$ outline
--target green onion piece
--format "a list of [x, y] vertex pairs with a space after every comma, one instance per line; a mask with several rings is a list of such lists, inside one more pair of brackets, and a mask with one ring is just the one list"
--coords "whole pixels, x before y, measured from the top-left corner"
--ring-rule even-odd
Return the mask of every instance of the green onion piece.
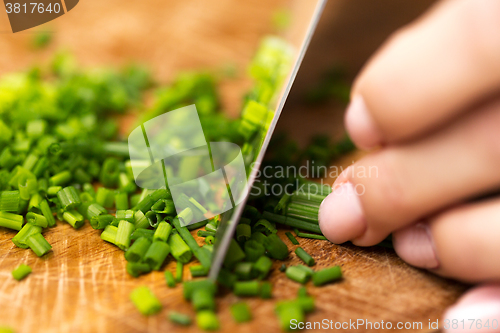
[[295, 245], [299, 245], [299, 243], [296, 238], [295, 238], [291, 232], [286, 232], [285, 234], [294, 246]]
[[139, 202], [135, 208], [135, 210], [140, 211], [142, 211], [144, 214], [149, 211], [154, 203], [153, 200], [150, 195], [149, 195]]
[[192, 303], [194, 308], [196, 312], [204, 310], [210, 310], [214, 311], [215, 309], [215, 299], [214, 295], [211, 290], [202, 288], [198, 288], [194, 290], [193, 289], [191, 300], [192, 298]]
[[51, 209], [50, 208], [48, 203], [47, 200], [42, 200], [39, 204], [39, 208], [41, 211], [41, 212], [46, 219], [49, 227], [52, 227], [56, 225], [56, 222]]
[[329, 193], [325, 193], [324, 195], [320, 194], [310, 193], [302, 191], [295, 191], [293, 195], [292, 201], [294, 201], [294, 199], [300, 199], [302, 200], [315, 202], [320, 204], [326, 197]]
[[245, 242], [244, 246], [244, 250], [246, 258], [247, 261], [253, 262], [257, 261], [265, 252], [265, 247], [260, 243], [256, 241], [252, 240], [249, 240]]
[[115, 195], [115, 206], [117, 210], [126, 210], [129, 208], [128, 199], [128, 194], [125, 192], [116, 192]]
[[83, 226], [84, 222], [84, 218], [80, 213], [75, 210], [70, 210], [63, 213], [63, 219], [70, 224], [73, 228], [77, 229]]
[[92, 177], [88, 174], [81, 168], [77, 168], [74, 172], [73, 177], [75, 181], [76, 182], [80, 184], [87, 183], [92, 181]]
[[241, 217], [239, 221], [240, 224], [246, 224], [251, 225], [252, 223], [252, 222], [249, 218]]
[[30, 236], [26, 241], [26, 243], [35, 254], [39, 257], [43, 256], [44, 255], [50, 251], [52, 247], [51, 246], [43, 236], [39, 233]]
[[63, 186], [70, 182], [72, 175], [70, 171], [63, 171], [49, 178], [49, 185], [52, 186]]
[[120, 249], [125, 250], [129, 248], [130, 244], [130, 239], [131, 235], [134, 230], [134, 224], [124, 220], [120, 220], [118, 226], [117, 233], [115, 241], [115, 245], [119, 247]]
[[120, 170], [119, 171], [120, 164], [117, 159], [112, 157], [107, 157], [102, 166], [99, 178], [100, 182], [106, 187], [114, 187], [118, 185]]
[[213, 245], [215, 242], [215, 237], [210, 235], [211, 236], [207, 236], [205, 239], [205, 243], [209, 245]]
[[93, 185], [89, 183], [85, 183], [84, 185], [83, 183], [83, 191], [95, 197], [96, 193]]
[[229, 289], [233, 289], [235, 283], [237, 282], [237, 278], [235, 274], [233, 274], [228, 270], [224, 268], [221, 268], [218, 275], [217, 280], [218, 284], [223, 286]]
[[261, 215], [257, 208], [256, 208], [252, 206], [246, 205], [243, 212], [243, 217], [249, 218], [252, 222], [256, 222], [257, 221], [261, 218]]
[[209, 254], [205, 251], [201, 250], [196, 241], [189, 231], [186, 227], [182, 227], [180, 222], [178, 218], [175, 218], [172, 222], [179, 234], [189, 247], [192, 251], [195, 256], [205, 268], [210, 268], [211, 264], [211, 258]]
[[162, 220], [160, 214], [158, 214], [152, 211], [148, 211], [145, 215], [148, 221], [149, 225], [150, 226], [154, 228], [156, 228], [156, 227], [161, 220]]
[[[32, 172], [36, 177], [41, 177], [47, 169], [49, 166], [49, 159], [45, 156], [44, 156], [39, 159], [38, 160], [33, 169]], [[47, 184], [48, 186], [48, 182], [47, 180]]]
[[26, 242], [27, 239], [32, 235], [37, 233], [41, 233], [42, 229], [42, 227], [33, 225], [34, 224], [28, 223], [22, 227], [22, 229], [12, 238], [12, 242], [18, 247], [26, 249], [29, 247]]
[[233, 291], [236, 296], [258, 296], [260, 292], [260, 289], [261, 285], [259, 281], [239, 281], [234, 284], [234, 286]]
[[176, 270], [175, 279], [177, 283], [178, 283], [182, 282], [183, 278], [183, 270], [184, 266], [182, 262], [178, 261], [176, 263]]
[[246, 224], [238, 224], [236, 228], [236, 238], [238, 242], [243, 242], [248, 240], [251, 236], [251, 229], [250, 225]]
[[300, 296], [294, 301], [298, 303], [305, 313], [309, 313], [313, 311], [314, 311], [315, 307], [314, 300], [312, 297], [306, 296]]
[[37, 226], [39, 226], [43, 228], [46, 228], [48, 225], [47, 219], [42, 215], [34, 213], [35, 212], [28, 212], [26, 216], [26, 218], [27, 222]]
[[264, 245], [270, 256], [275, 259], [282, 260], [286, 259], [288, 256], [288, 249], [285, 243], [275, 234], [272, 234], [268, 236]]
[[133, 210], [117, 210], [116, 213], [116, 219], [120, 220], [124, 220], [132, 223], [135, 221], [134, 212]]
[[198, 230], [197, 232], [197, 236], [200, 237], [215, 236], [216, 233], [214, 232], [203, 230]]
[[57, 196], [60, 201], [61, 205], [64, 210], [68, 210], [73, 209], [77, 207], [81, 204], [81, 201], [79, 196], [76, 190], [73, 186], [69, 186], [60, 190], [57, 194]]
[[198, 289], [202, 289], [209, 290], [211, 294], [215, 295], [217, 288], [216, 284], [212, 281], [208, 279], [200, 279], [202, 280], [197, 280], [185, 281], [183, 284], [183, 295], [185, 299], [189, 301], [193, 299], [192, 298], [194, 291]]
[[103, 229], [111, 223], [115, 218], [113, 215], [109, 214], [104, 214], [102, 215], [95, 216], [91, 218], [90, 219], [90, 223], [93, 229]]
[[130, 247], [125, 253], [125, 259], [129, 262], [138, 262], [142, 260], [151, 245], [151, 241], [145, 237], [141, 237], [134, 241], [134, 242]]
[[104, 229], [100, 236], [102, 240], [109, 242], [115, 245], [118, 228], [116, 227], [111, 225], [107, 225]]
[[135, 221], [135, 225], [136, 229], [146, 229], [150, 226], [148, 220], [142, 211], [139, 210], [135, 212], [134, 217]]
[[326, 236], [315, 234], [310, 233], [296, 232], [296, 234], [298, 237], [314, 239], [323, 240], [327, 240]]
[[151, 268], [148, 264], [139, 262], [127, 262], [126, 269], [127, 273], [136, 278], [143, 274], [147, 274], [147, 273], [151, 272]]
[[240, 280], [248, 280], [252, 278], [253, 276], [253, 263], [249, 262], [239, 262], [235, 265], [234, 272]]
[[114, 192], [111, 190], [104, 187], [100, 187], [97, 191], [96, 196], [96, 203], [106, 208], [110, 208], [113, 206], [114, 200]]
[[314, 270], [311, 268], [310, 267], [299, 264], [299, 265], [294, 266], [302, 270], [307, 274], [309, 278], [314, 274]]
[[286, 212], [288, 206], [290, 201], [291, 201], [291, 195], [287, 193], [285, 193], [278, 203], [274, 208], [274, 213], [279, 214]]
[[298, 303], [294, 302], [286, 302], [276, 306], [276, 312], [279, 318], [280, 325], [281, 329], [285, 331], [289, 331], [293, 330], [292, 323], [305, 322], [305, 317], [304, 312], [302, 308]]
[[0, 226], [3, 227], [16, 230], [21, 230], [24, 220], [22, 215], [19, 215], [6, 212], [0, 212]]
[[266, 299], [270, 299], [272, 296], [272, 284], [269, 282], [263, 282], [261, 286], [260, 295], [261, 298]]
[[162, 241], [153, 241], [151, 245], [145, 255], [143, 261], [149, 265], [154, 270], [160, 270], [160, 269], [164, 262], [170, 252], [170, 246], [166, 243]]
[[151, 291], [148, 287], [142, 286], [133, 290], [130, 295], [130, 299], [139, 311], [142, 314], [147, 316], [155, 314], [161, 311], [162, 307], [161, 303]]
[[1, 192], [0, 193], [0, 211], [2, 211], [14, 213], [18, 211], [20, 199], [20, 195], [19, 191], [3, 191]]
[[204, 226], [208, 223], [209, 220], [203, 220], [198, 222], [190, 224], [187, 226], [186, 226], [189, 231], [194, 230], [200, 228]]
[[157, 227], [154, 234], [153, 239], [153, 240], [167, 242], [172, 230], [172, 226], [169, 223], [165, 222], [160, 222]]
[[234, 239], [231, 239], [224, 261], [224, 266], [229, 269], [232, 269], [236, 264], [236, 263], [245, 259], [245, 254], [244, 252], [239, 245]]
[[196, 319], [197, 325], [200, 329], [205, 330], [215, 330], [219, 329], [219, 323], [218, 319], [216, 315], [213, 311], [208, 310], [204, 310], [199, 312], [196, 314]]
[[49, 197], [53, 197], [57, 195], [57, 193], [63, 188], [60, 186], [52, 186], [47, 189], [47, 194]]
[[237, 323], [241, 323], [251, 321], [252, 317], [248, 304], [243, 302], [239, 302], [234, 304], [230, 307], [230, 311], [233, 318]]
[[180, 235], [176, 233], [177, 234], [171, 234], [168, 240], [168, 245], [170, 246], [172, 255], [177, 261], [182, 263], [186, 263], [190, 261], [192, 257], [192, 252], [188, 245], [186, 244]]
[[218, 227], [214, 223], [210, 222], [208, 223], [207, 223], [205, 227], [206, 231], [212, 232], [216, 233]]
[[254, 269], [259, 273], [259, 277], [262, 278], [268, 277], [267, 276], [272, 266], [272, 262], [271, 259], [266, 256], [261, 256], [256, 262], [254, 266]]
[[18, 281], [22, 280], [23, 279], [32, 272], [32, 271], [31, 267], [25, 264], [20, 264], [18, 267], [11, 272], [14, 279], [15, 279]]
[[256, 232], [262, 232], [267, 235], [275, 234], [277, 231], [277, 230], [274, 224], [265, 219], [260, 219], [253, 227], [253, 231]]
[[175, 206], [173, 200], [167, 199], [159, 199], [150, 209], [156, 213], [161, 213], [169, 215], [171, 215], [175, 214]]
[[137, 187], [135, 183], [130, 179], [126, 173], [122, 172], [119, 175], [119, 189], [124, 192], [129, 193], [133, 193], [135, 192]]
[[87, 208], [86, 212], [86, 216], [89, 220], [95, 217], [97, 217], [107, 213], [107, 211], [104, 207], [97, 203], [91, 203]]
[[293, 228], [297, 228], [316, 233], [321, 234], [321, 231], [318, 224], [308, 222], [290, 217], [285, 216], [271, 213], [266, 211], [264, 212], [262, 217], [270, 221], [281, 224], [289, 226]]
[[180, 213], [179, 213], [177, 217], [181, 223], [181, 226], [185, 227], [186, 226], [192, 221], [193, 217], [194, 216], [192, 211], [190, 207], [186, 208]]
[[295, 250], [295, 254], [303, 261], [309, 266], [313, 266], [315, 264], [315, 260], [301, 247], [299, 247]]
[[192, 322], [191, 318], [187, 315], [178, 312], [172, 311], [170, 311], [168, 316], [169, 320], [176, 324], [178, 324], [184, 326], [189, 326]]
[[141, 228], [142, 229], [135, 229], [131, 236], [131, 240], [136, 240], [142, 237], [149, 239], [151, 241], [153, 240], [154, 232], [154, 230], [145, 229]]
[[287, 267], [286, 266], [285, 264], [282, 264], [279, 269], [281, 273], [282, 272], [285, 272]]
[[302, 269], [301, 269], [296, 266], [291, 266], [286, 269], [286, 276], [290, 279], [302, 284], [304, 284], [308, 281], [310, 277], [307, 273], [307, 272]]
[[308, 296], [307, 289], [305, 286], [301, 286], [298, 290], [297, 295], [299, 297], [304, 297]]
[[203, 277], [208, 275], [209, 271], [209, 269], [206, 269], [204, 266], [200, 265], [197, 265], [189, 267], [190, 271], [192, 277]]
[[293, 202], [288, 206], [286, 215], [294, 214], [295, 215], [299, 215], [302, 213], [308, 213], [317, 217], [319, 210], [319, 205], [312, 205], [309, 203], [302, 202], [298, 201], [300, 202]]
[[336, 266], [328, 268], [317, 271], [313, 274], [313, 284], [316, 286], [321, 286], [325, 284], [342, 278], [342, 274], [340, 266]]
[[176, 282], [173, 275], [171, 271], [167, 270], [164, 273], [166, 282], [168, 287], [170, 288], [174, 288], [176, 286]]
[[252, 234], [250, 240], [253, 240], [261, 244], [264, 244], [267, 238], [263, 233], [259, 232], [255, 232], [253, 233]]
[[44, 178], [40, 178], [42, 179], [38, 179], [38, 190], [40, 194], [45, 196], [47, 194], [48, 186], [48, 180]]

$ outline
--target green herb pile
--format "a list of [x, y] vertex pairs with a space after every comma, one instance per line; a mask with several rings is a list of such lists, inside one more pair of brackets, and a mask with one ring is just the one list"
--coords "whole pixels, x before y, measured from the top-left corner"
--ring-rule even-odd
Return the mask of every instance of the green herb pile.
[[[63, 221], [78, 229], [88, 221], [92, 228], [102, 230], [100, 237], [124, 251], [127, 272], [134, 277], [156, 270], [162, 270], [169, 257], [177, 262], [176, 272], [165, 271], [166, 285], [173, 287], [182, 281], [183, 266], [196, 258], [200, 264], [189, 266], [192, 277], [203, 277], [208, 275], [216, 233], [220, 223], [220, 216], [183, 227], [197, 215], [207, 213], [194, 198], [185, 196], [187, 208], [177, 215], [169, 188], [140, 190], [136, 187], [128, 158], [128, 147], [118, 132], [120, 115], [133, 109], [141, 109], [142, 93], [153, 86], [150, 76], [142, 67], [130, 66], [120, 71], [79, 69], [70, 56], [62, 54], [56, 56], [49, 70], [34, 69], [26, 73], [3, 76], [0, 81], [0, 226], [19, 231], [11, 240], [16, 246], [32, 250], [39, 257], [51, 252], [51, 246], [43, 236], [45, 228], [56, 227], [56, 220]], [[219, 324], [215, 311], [215, 297], [219, 288], [229, 288], [239, 297], [258, 296], [264, 298], [272, 298], [272, 285], [265, 281], [273, 265], [273, 260], [285, 260], [289, 254], [289, 249], [277, 234], [276, 223], [295, 228], [296, 237], [323, 239], [317, 221], [319, 205], [332, 189], [299, 177], [275, 180], [280, 183], [307, 184], [307, 193], [298, 189], [281, 197], [251, 196], [235, 234], [217, 282], [206, 279], [196, 279], [183, 282], [184, 297], [194, 305], [198, 327], [206, 330], [217, 329]], [[230, 119], [221, 112], [215, 75], [205, 72], [186, 73], [179, 76], [171, 85], [157, 89], [154, 105], [139, 115], [141, 123], [167, 111], [195, 103], [208, 141], [230, 141], [240, 145], [247, 163], [255, 158], [272, 115], [269, 105], [291, 64], [290, 49], [283, 41], [272, 37], [264, 40], [249, 68], [255, 85], [244, 99], [241, 118]], [[295, 252], [305, 265], [282, 267], [287, 277], [302, 284], [310, 280], [317, 286], [342, 278], [339, 267], [313, 271], [314, 259], [299, 246]], [[314, 142], [306, 151], [292, 154], [280, 163], [291, 163], [290, 156], [299, 156], [292, 163], [297, 164], [311, 156], [327, 164], [332, 157], [353, 148], [348, 139], [334, 145], [323, 139]], [[314, 300], [301, 289], [296, 299], [279, 303], [275, 309], [283, 329], [289, 328], [290, 319], [303, 320], [304, 315], [314, 309]], [[148, 287], [140, 286], [131, 293], [130, 298], [142, 314], [151, 315], [161, 311], [161, 304]], [[236, 322], [250, 321], [252, 316], [247, 305], [241, 301], [230, 309]], [[173, 311], [168, 317], [180, 325], [190, 325], [191, 317]], [[14, 279], [22, 280], [32, 271], [28, 266], [22, 265], [12, 272]], [[189, 230], [201, 228], [196, 235], [204, 238], [205, 244], [201, 248]], [[277, 165], [284, 148], [266, 163]], [[296, 245], [300, 243], [289, 231], [286, 236]], [[293, 146], [287, 139], [279, 138], [286, 148]]]

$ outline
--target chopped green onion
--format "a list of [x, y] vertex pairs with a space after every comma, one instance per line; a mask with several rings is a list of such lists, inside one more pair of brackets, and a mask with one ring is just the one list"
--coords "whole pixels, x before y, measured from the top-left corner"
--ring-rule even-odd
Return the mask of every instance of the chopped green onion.
[[295, 250], [295, 254], [303, 261], [309, 266], [313, 266], [315, 264], [315, 260], [301, 247], [299, 247]]
[[173, 200], [167, 199], [159, 199], [151, 208], [152, 211], [156, 213], [161, 213], [170, 215], [175, 213], [175, 206]]
[[299, 243], [296, 238], [295, 238], [291, 232], [286, 232], [285, 234], [294, 246], [295, 245], [299, 245]]
[[224, 268], [220, 268], [219, 274], [217, 278], [217, 282], [221, 285], [230, 289], [233, 289], [234, 285], [237, 281], [237, 278], [235, 274], [233, 274], [228, 270]]
[[191, 318], [187, 315], [178, 312], [172, 311], [171, 311], [168, 316], [169, 320], [176, 324], [182, 325], [183, 326], [187, 326], [191, 324], [192, 322]]
[[177, 217], [182, 224], [180, 225], [184, 227], [187, 226], [192, 220], [194, 215], [190, 207], [186, 208], [182, 211], [178, 215]]
[[254, 269], [259, 273], [259, 277], [262, 278], [268, 277], [267, 276], [272, 266], [272, 261], [268, 257], [263, 255], [256, 262], [254, 266]]
[[202, 289], [209, 290], [211, 294], [215, 294], [217, 290], [217, 288], [216, 284], [212, 281], [208, 279], [203, 279], [199, 280], [185, 281], [183, 284], [183, 295], [186, 300], [192, 300], [192, 298], [194, 291], [198, 289]]
[[136, 240], [140, 238], [140, 237], [144, 237], [150, 240], [151, 241], [153, 240], [154, 232], [154, 230], [145, 229], [141, 228], [142, 229], [135, 229], [131, 236], [131, 240]]
[[293, 330], [292, 326], [291, 326], [293, 322], [297, 322], [297, 323], [305, 321], [305, 317], [304, 312], [301, 306], [296, 302], [286, 302], [276, 306], [276, 312], [279, 318], [280, 325], [281, 329], [285, 331], [289, 331]]
[[209, 271], [208, 269], [201, 265], [197, 265], [189, 267], [190, 271], [192, 277], [200, 277], [207, 276]]
[[117, 210], [126, 210], [129, 208], [128, 199], [128, 194], [125, 192], [116, 192], [115, 195], [115, 206]]
[[74, 210], [70, 210], [63, 213], [63, 219], [70, 224], [73, 228], [77, 229], [83, 226], [84, 222], [84, 217], [78, 212]]
[[104, 214], [107, 214], [107, 210], [104, 207], [97, 203], [92, 203], [87, 207], [86, 212], [86, 217], [89, 219], [100, 216]]
[[104, 229], [100, 236], [102, 240], [109, 242], [115, 245], [118, 228], [116, 227], [111, 225], [107, 225]]
[[236, 263], [245, 259], [245, 254], [244, 252], [239, 245], [234, 239], [231, 239], [224, 261], [224, 266], [229, 269], [232, 269], [236, 264]]
[[154, 234], [153, 239], [153, 240], [167, 242], [172, 230], [172, 226], [169, 223], [165, 222], [160, 222], [157, 227]]
[[134, 262], [128, 262], [126, 266], [126, 271], [132, 276], [137, 278], [138, 277], [143, 274], [149, 273], [151, 271], [151, 267], [147, 264], [146, 263]]
[[315, 272], [312, 279], [315, 286], [320, 286], [333, 281], [338, 280], [342, 278], [342, 274], [340, 266], [335, 266], [329, 268], [323, 269]]
[[238, 262], [235, 267], [233, 272], [237, 275], [240, 280], [248, 280], [252, 278], [253, 268], [253, 264], [249, 262]]
[[168, 245], [170, 246], [172, 255], [177, 261], [182, 263], [186, 263], [190, 261], [192, 256], [192, 252], [188, 245], [186, 244], [180, 235], [176, 233], [177, 234], [171, 234], [168, 240]]
[[19, 208], [20, 196], [19, 191], [4, 191], [0, 192], [0, 211], [10, 212], [13, 213], [17, 212], [18, 208]]
[[47, 200], [42, 200], [39, 204], [39, 208], [41, 211], [41, 212], [46, 219], [49, 227], [52, 227], [56, 225], [56, 222], [51, 209], [50, 208], [48, 203]]
[[124, 220], [129, 222], [134, 223], [135, 219], [133, 210], [117, 210], [116, 213], [116, 219], [120, 220]]
[[263, 282], [261, 286], [260, 295], [261, 298], [266, 299], [270, 299], [272, 296], [272, 284], [269, 282]]
[[317, 234], [307, 233], [300, 232], [296, 231], [296, 235], [299, 237], [306, 238], [322, 240], [327, 240], [327, 238], [325, 236]]
[[282, 260], [286, 259], [288, 256], [288, 249], [285, 243], [275, 234], [272, 234], [268, 236], [264, 245], [270, 256], [275, 259]]
[[118, 185], [119, 178], [120, 172], [119, 168], [120, 166], [119, 162], [116, 158], [108, 157], [104, 162], [102, 166], [99, 178], [100, 182], [106, 187], [114, 187]]
[[38, 233], [31, 235], [26, 241], [26, 243], [35, 254], [39, 257], [43, 256], [44, 255], [50, 251], [52, 247], [40, 233]]
[[257, 261], [265, 252], [265, 246], [260, 243], [256, 241], [252, 240], [249, 240], [245, 242], [244, 246], [244, 250], [246, 258], [247, 261], [253, 262]]
[[195, 310], [195, 311], [210, 310], [214, 311], [215, 309], [215, 299], [212, 290], [203, 288], [198, 288], [194, 290], [193, 289], [191, 300], [192, 298], [192, 303]]
[[134, 230], [134, 224], [124, 220], [121, 220], [118, 225], [118, 227], [115, 241], [115, 245], [119, 247], [120, 249], [125, 250], [129, 248], [131, 235]]
[[261, 285], [259, 281], [239, 281], [234, 284], [234, 286], [233, 291], [236, 296], [258, 296], [260, 292], [260, 289]]
[[151, 241], [145, 237], [141, 237], [134, 241], [134, 242], [130, 247], [125, 253], [125, 259], [130, 262], [138, 262], [142, 260], [151, 245]]
[[18, 267], [11, 272], [14, 279], [15, 279], [18, 281], [22, 280], [23, 279], [32, 272], [32, 271], [31, 267], [25, 264], [20, 264]]
[[135, 221], [135, 225], [136, 229], [145, 229], [149, 227], [149, 222], [148, 220], [142, 211], [139, 210], [135, 212], [134, 217]]
[[200, 237], [215, 236], [215, 232], [208, 231], [204, 230], [198, 230], [197, 232], [197, 236]]
[[255, 241], [261, 244], [264, 244], [267, 238], [263, 233], [259, 232], [254, 232], [251, 237], [250, 239]]
[[219, 323], [218, 319], [213, 311], [208, 310], [204, 310], [199, 312], [196, 314], [196, 319], [197, 325], [200, 329], [205, 330], [215, 330], [219, 329]]
[[238, 224], [236, 228], [236, 238], [238, 242], [242, 242], [246, 241], [250, 238], [251, 234], [251, 229], [250, 225], [246, 224]]
[[297, 295], [299, 297], [304, 297], [308, 296], [307, 290], [305, 286], [301, 286], [298, 290]]
[[271, 213], [266, 211], [264, 212], [262, 217], [270, 221], [281, 224], [291, 226], [289, 227], [297, 228], [316, 233], [321, 234], [321, 231], [318, 224], [308, 222], [290, 217], [285, 216]]
[[70, 182], [72, 175], [70, 171], [63, 171], [49, 178], [49, 182], [50, 186], [63, 186]]
[[6, 212], [0, 211], [0, 226], [3, 227], [16, 230], [21, 230], [24, 220], [22, 215], [19, 215]]
[[186, 227], [182, 227], [180, 222], [178, 218], [174, 218], [172, 222], [179, 234], [189, 247], [192, 251], [195, 256], [200, 262], [204, 267], [209, 268], [211, 265], [211, 257], [206, 252], [201, 250], [196, 241], [189, 231]]
[[58, 192], [62, 189], [62, 186], [52, 186], [47, 189], [47, 195], [50, 197], [56, 196]]
[[302, 269], [301, 269], [296, 266], [291, 266], [286, 269], [286, 276], [290, 279], [302, 284], [304, 284], [308, 281], [310, 277], [307, 273], [307, 272]]
[[28, 212], [26, 216], [26, 218], [27, 222], [37, 226], [39, 226], [43, 228], [46, 228], [48, 225], [47, 219], [42, 215], [34, 213], [35, 212]]
[[96, 196], [96, 203], [97, 203], [106, 208], [110, 208], [113, 206], [114, 200], [114, 195], [113, 191], [104, 187], [100, 187], [97, 191]]
[[131, 300], [141, 314], [146, 315], [152, 315], [157, 313], [161, 311], [162, 307], [161, 303], [151, 291], [148, 287], [142, 286], [133, 290], [130, 295]]
[[149, 265], [154, 270], [160, 270], [160, 269], [164, 262], [170, 252], [170, 246], [166, 243], [162, 241], [153, 241], [151, 245], [144, 256], [143, 261]]
[[205, 239], [205, 243], [209, 245], [213, 245], [215, 242], [215, 237], [210, 235], [211, 236], [207, 236]]
[[171, 271], [167, 270], [166, 270], [164, 274], [165, 275], [165, 279], [168, 287], [170, 288], [174, 288], [176, 286], [176, 282], [173, 275]]
[[267, 235], [275, 234], [277, 231], [274, 224], [265, 219], [260, 219], [253, 227], [253, 231], [255, 232], [259, 232], [259, 231], [264, 233]]
[[241, 323], [251, 321], [252, 317], [248, 304], [243, 302], [239, 302], [234, 304], [230, 307], [230, 311], [233, 318], [237, 323]]
[[33, 225], [34, 224], [28, 223], [22, 227], [22, 229], [12, 238], [12, 242], [18, 247], [26, 249], [29, 248], [29, 247], [26, 242], [27, 239], [32, 235], [37, 233], [41, 233], [42, 229], [42, 227]]
[[76, 190], [73, 186], [69, 186], [60, 190], [57, 194], [57, 196], [60, 201], [61, 205], [64, 210], [68, 210], [73, 209], [77, 207], [81, 204], [81, 201], [79, 196]]
[[111, 223], [115, 218], [113, 215], [109, 214], [104, 214], [102, 215], [95, 216], [91, 218], [90, 219], [90, 223], [93, 229], [103, 229]]

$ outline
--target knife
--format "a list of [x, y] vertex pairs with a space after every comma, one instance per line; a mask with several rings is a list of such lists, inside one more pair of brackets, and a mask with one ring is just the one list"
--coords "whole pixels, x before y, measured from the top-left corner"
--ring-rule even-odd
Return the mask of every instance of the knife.
[[[281, 113], [291, 88], [316, 27], [327, 0], [299, 0], [298, 2], [306, 8], [300, 12], [307, 16], [304, 25], [297, 26], [294, 33], [297, 47], [295, 54], [295, 58], [288, 74], [287, 78], [282, 85], [281, 93], [276, 103], [274, 115], [264, 136], [258, 153], [254, 161], [256, 166], [260, 166]], [[253, 167], [249, 173], [246, 187], [246, 191], [242, 200], [231, 210], [223, 214], [221, 222], [216, 234], [214, 249], [212, 257], [212, 263], [208, 278], [213, 280], [217, 279], [220, 270], [223, 264], [229, 246], [239, 220], [241, 216], [247, 200], [250, 191], [258, 173], [258, 168]]]

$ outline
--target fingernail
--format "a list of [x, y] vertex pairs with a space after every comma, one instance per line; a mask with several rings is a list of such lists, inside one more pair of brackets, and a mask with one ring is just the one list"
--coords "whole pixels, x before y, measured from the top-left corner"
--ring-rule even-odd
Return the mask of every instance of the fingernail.
[[[465, 332], [499, 332], [500, 328], [498, 324], [500, 316], [500, 285], [487, 285], [474, 288], [468, 291], [455, 305], [448, 309], [444, 315], [444, 323], [443, 321], [444, 332], [462, 333]], [[487, 323], [491, 323], [497, 321], [496, 330], [490, 324], [486, 327]]]
[[359, 148], [367, 150], [374, 148], [382, 143], [382, 135], [378, 127], [366, 106], [363, 97], [359, 95], [354, 96], [347, 109], [345, 117], [345, 126], [352, 140]]
[[427, 225], [423, 223], [417, 223], [417, 224], [401, 229], [393, 233], [393, 243], [396, 253], [405, 261], [411, 265], [422, 268], [433, 269], [439, 266], [431, 234]]
[[339, 186], [323, 200], [319, 210], [319, 225], [323, 234], [333, 243], [340, 244], [357, 237], [363, 234], [366, 228], [366, 224], [360, 200], [355, 188], [351, 183], [347, 182]]

